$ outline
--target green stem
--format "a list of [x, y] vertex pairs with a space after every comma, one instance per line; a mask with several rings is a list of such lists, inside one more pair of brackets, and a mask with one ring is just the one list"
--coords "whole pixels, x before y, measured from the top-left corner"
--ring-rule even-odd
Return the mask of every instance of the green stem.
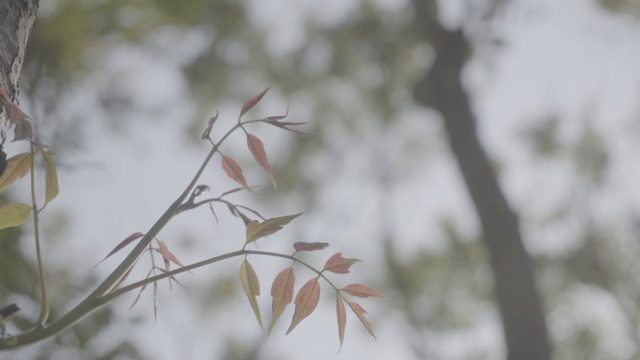
[[40, 241], [39, 222], [39, 210], [37, 204], [35, 185], [35, 168], [36, 146], [32, 142], [31, 147], [31, 178], [30, 176], [31, 184], [31, 194], [34, 224], [35, 241], [36, 253], [42, 298], [41, 309], [37, 324], [38, 327], [43, 327], [48, 319], [50, 311], [48, 300], [44, 267], [42, 257]]

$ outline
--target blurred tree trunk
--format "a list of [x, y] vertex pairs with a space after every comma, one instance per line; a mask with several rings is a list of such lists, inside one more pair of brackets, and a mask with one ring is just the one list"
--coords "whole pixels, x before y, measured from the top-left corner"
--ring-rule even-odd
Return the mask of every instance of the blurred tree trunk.
[[531, 259], [525, 249], [520, 235], [517, 215], [510, 208], [500, 188], [495, 174], [476, 134], [476, 121], [470, 107], [470, 102], [461, 82], [461, 73], [470, 50], [470, 45], [462, 30], [448, 30], [438, 22], [435, 0], [415, 0], [416, 18], [425, 31], [436, 53], [436, 59], [430, 70], [417, 86], [414, 94], [417, 101], [438, 111], [443, 117], [451, 148], [456, 158], [481, 223], [485, 245], [488, 250], [495, 281], [495, 291], [502, 320], [509, 360], [529, 360], [550, 359], [551, 354], [541, 302], [535, 284]]
[[[17, 99], [19, 91], [19, 80], [30, 30], [34, 26], [39, 0], [0, 0], [0, 85], [5, 91], [13, 102]], [[0, 148], [6, 137], [6, 115], [0, 114]]]

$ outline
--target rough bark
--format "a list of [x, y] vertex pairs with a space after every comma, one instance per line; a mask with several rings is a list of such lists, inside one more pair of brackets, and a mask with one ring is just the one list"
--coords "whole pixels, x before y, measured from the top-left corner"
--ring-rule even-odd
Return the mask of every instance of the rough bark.
[[454, 154], [481, 223], [485, 245], [488, 250], [495, 281], [495, 292], [502, 321], [509, 360], [528, 360], [551, 359], [551, 352], [540, 298], [535, 285], [532, 262], [524, 246], [520, 233], [517, 215], [513, 212], [499, 186], [496, 175], [476, 133], [476, 120], [470, 106], [470, 100], [461, 83], [461, 75], [470, 46], [462, 30], [447, 30], [437, 20], [436, 4], [431, 0], [415, 0], [416, 17], [426, 32], [436, 53], [436, 59], [429, 72], [416, 87], [414, 95], [417, 101], [438, 111], [443, 117], [451, 148]]
[[[38, 0], [0, 0], [0, 86], [8, 96], [10, 102], [17, 102], [19, 91], [19, 81], [29, 33], [35, 22]], [[3, 145], [6, 138], [6, 130], [8, 122], [7, 106], [1, 106], [0, 107], [0, 177], [6, 166], [6, 155], [3, 151]], [[6, 105], [5, 101], [0, 100]]]

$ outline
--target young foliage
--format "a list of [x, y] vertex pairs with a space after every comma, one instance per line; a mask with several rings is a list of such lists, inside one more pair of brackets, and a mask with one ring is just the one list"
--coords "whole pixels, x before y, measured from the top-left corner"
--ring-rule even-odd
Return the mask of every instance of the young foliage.
[[222, 156], [222, 167], [223, 169], [229, 177], [238, 183], [243, 186], [243, 188], [251, 192], [252, 192], [243, 174], [243, 172], [239, 164], [235, 160], [228, 156]]
[[340, 252], [330, 257], [325, 264], [323, 271], [327, 271], [339, 274], [345, 274], [350, 272], [350, 267], [355, 263], [362, 260], [356, 259], [350, 259], [344, 258]]
[[322, 250], [329, 246], [329, 244], [328, 243], [320, 242], [306, 243], [308, 242], [297, 242], [293, 244], [293, 245], [296, 252], [307, 251], [311, 251]]
[[253, 97], [246, 102], [243, 106], [240, 112], [240, 117], [241, 117], [252, 108], [259, 102], [261, 101], [265, 94], [269, 91], [271, 87], [270, 86], [265, 89], [259, 94]]
[[[227, 197], [242, 190], [252, 191], [239, 164], [232, 157], [222, 154], [219, 147], [233, 132], [240, 129], [245, 133], [249, 151], [260, 167], [264, 169], [274, 188], [278, 188], [262, 141], [245, 129], [249, 124], [264, 123], [299, 133], [307, 133], [290, 128], [304, 123], [282, 121], [288, 114], [243, 121], [242, 117], [259, 102], [271, 88], [267, 88], [243, 104], [237, 123], [218, 140], [211, 139], [212, 128], [218, 119], [218, 113], [210, 119], [202, 135], [212, 146], [209, 154], [192, 180], [182, 193], [146, 233], [134, 232], [115, 246], [98, 264], [135, 242], [138, 242], [118, 267], [83, 301], [67, 315], [49, 325], [62, 329], [67, 328], [101, 305], [127, 292], [139, 290], [131, 306], [135, 306], [148, 285], [153, 283], [153, 317], [157, 318], [158, 281], [168, 279], [170, 287], [177, 274], [236, 256], [244, 256], [239, 271], [239, 281], [259, 325], [263, 327], [258, 298], [260, 294], [260, 284], [257, 273], [249, 262], [247, 255], [258, 255], [285, 258], [291, 260], [292, 264], [277, 274], [271, 286], [272, 317], [267, 330], [269, 335], [290, 302], [294, 304], [293, 316], [287, 334], [296, 328], [299, 323], [316, 310], [319, 300], [321, 278], [337, 292], [336, 309], [338, 321], [338, 333], [341, 347], [344, 340], [346, 321], [345, 301], [373, 337], [372, 328], [365, 316], [366, 312], [359, 304], [347, 300], [344, 296], [369, 297], [383, 297], [384, 295], [363, 285], [355, 283], [339, 289], [327, 278], [326, 273], [346, 274], [359, 259], [344, 258], [341, 253], [336, 253], [327, 260], [322, 269], [317, 269], [296, 257], [297, 253], [324, 250], [330, 244], [322, 242], [295, 242], [293, 255], [245, 249], [248, 245], [262, 238], [277, 233], [303, 213], [270, 218], [266, 218], [251, 208], [231, 202]], [[169, 249], [167, 244], [157, 238], [159, 232], [177, 214], [198, 208], [204, 204], [208, 205], [217, 221], [214, 205], [224, 205], [233, 216], [240, 217], [245, 225], [245, 239], [240, 250], [218, 256], [190, 265], [183, 265]], [[32, 143], [32, 152], [16, 155], [7, 162], [6, 171], [0, 177], [0, 191], [26, 174], [33, 168], [36, 149], [43, 155], [45, 167], [45, 197], [42, 209], [57, 196], [59, 191], [57, 173], [52, 157], [53, 153], [42, 146]], [[211, 186], [197, 183], [214, 154], [221, 154], [223, 171], [242, 187], [229, 190], [216, 197], [208, 197]], [[25, 222], [33, 209], [36, 230], [38, 210], [34, 194], [32, 200], [34, 209], [26, 204], [12, 203], [0, 208], [0, 228], [19, 225]], [[145, 252], [150, 252], [151, 267], [144, 279], [121, 287]], [[295, 293], [295, 265], [304, 266], [316, 274]], [[37, 339], [39, 330], [47, 325], [48, 304], [43, 290], [43, 309], [39, 321], [40, 326], [25, 335], [30, 339]], [[15, 343], [6, 343], [0, 336], [0, 351], [23, 343], [19, 334]], [[16, 124], [24, 117], [17, 107], [5, 105], [13, 114]], [[163, 266], [157, 266], [155, 257], [158, 253], [162, 258]], [[29, 136], [27, 129], [22, 129], [22, 136]], [[172, 262], [179, 268], [171, 269]], [[34, 184], [32, 175], [32, 194]], [[43, 289], [45, 285], [41, 274]], [[155, 238], [157, 247], [152, 243]]]
[[28, 205], [21, 203], [9, 203], [0, 208], [0, 229], [2, 229], [21, 225], [27, 221], [31, 213], [32, 207]]
[[98, 265], [114, 254], [121, 250], [121, 249], [125, 247], [132, 242], [144, 236], [144, 234], [140, 232], [134, 232], [122, 241], [110, 252], [97, 264], [94, 267]]
[[337, 293], [336, 298], [336, 308], [338, 327], [338, 333], [339, 337], [340, 347], [341, 348], [344, 341], [344, 337], [346, 325], [346, 312], [344, 304], [341, 297], [339, 293]]
[[243, 289], [247, 297], [258, 322], [261, 328], [263, 327], [262, 320], [258, 303], [256, 297], [260, 296], [260, 287], [258, 278], [256, 272], [250, 264], [246, 258], [241, 264], [240, 271], [240, 281]]
[[53, 200], [57, 196], [59, 192], [59, 188], [56, 167], [53, 161], [52, 157], [52, 153], [42, 148], [41, 151], [45, 161], [45, 200], [43, 208]]
[[265, 222], [260, 222], [256, 220], [253, 220], [248, 223], [246, 227], [246, 244], [253, 242], [259, 239], [273, 234], [279, 231], [286, 225], [294, 219], [303, 214], [299, 213], [297, 214], [291, 215], [274, 218], [263, 221]]
[[368, 312], [357, 303], [351, 301], [347, 301], [347, 303], [352, 310], [356, 315], [361, 322], [365, 327], [371, 336], [375, 339], [377, 339], [370, 324], [368, 320], [365, 316]]
[[256, 161], [266, 172], [273, 186], [274, 190], [277, 190], [277, 184], [271, 170], [264, 147], [263, 143], [257, 136], [247, 133], [247, 142], [249, 149]]
[[346, 292], [350, 295], [363, 298], [372, 297], [377, 297], [381, 298], [385, 297], [385, 295], [370, 288], [366, 286], [359, 284], [350, 284], [341, 289]]
[[290, 325], [286, 333], [289, 334], [302, 320], [310, 315], [316, 308], [319, 300], [320, 292], [320, 286], [318, 282], [319, 276], [311, 279], [299, 290], [294, 302], [295, 306], [294, 314]]
[[271, 295], [273, 299], [272, 306], [273, 315], [268, 330], [269, 335], [275, 324], [282, 314], [287, 305], [292, 302], [294, 290], [295, 278], [293, 267], [288, 267], [280, 272], [276, 277], [273, 282], [271, 290]]
[[28, 173], [30, 169], [31, 159], [31, 153], [27, 152], [13, 156], [7, 162], [4, 172], [0, 178], [0, 192], [17, 180], [23, 177]]

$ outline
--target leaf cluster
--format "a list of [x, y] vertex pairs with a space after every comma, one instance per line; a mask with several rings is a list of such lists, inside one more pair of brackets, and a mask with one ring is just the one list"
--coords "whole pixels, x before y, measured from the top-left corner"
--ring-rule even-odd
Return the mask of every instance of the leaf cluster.
[[[85, 300], [59, 319], [49, 323], [44, 271], [40, 257], [37, 216], [58, 194], [57, 172], [52, 159], [53, 153], [45, 147], [32, 142], [31, 152], [15, 155], [7, 161], [6, 171], [0, 177], [0, 191], [32, 171], [32, 206], [20, 203], [11, 203], [0, 208], [0, 228], [22, 225], [33, 210], [36, 233], [36, 241], [43, 298], [42, 310], [38, 325], [32, 331], [5, 339], [0, 337], [0, 350], [22, 346], [52, 336], [69, 327], [90, 312], [124, 294], [134, 290], [139, 291], [131, 306], [135, 306], [146, 288], [152, 283], [154, 302], [154, 317], [157, 318], [157, 298], [159, 281], [167, 279], [171, 288], [178, 274], [236, 256], [244, 256], [239, 271], [239, 281], [261, 328], [263, 324], [258, 301], [261, 291], [258, 274], [249, 261], [248, 255], [279, 257], [291, 260], [291, 264], [276, 276], [271, 286], [272, 308], [272, 317], [268, 327], [269, 334], [288, 305], [294, 302], [294, 311], [287, 334], [316, 309], [319, 299], [321, 278], [336, 291], [336, 309], [340, 346], [343, 342], [346, 323], [345, 302], [371, 335], [375, 337], [363, 307], [346, 297], [384, 297], [381, 293], [356, 282], [339, 289], [327, 277], [327, 273], [348, 274], [351, 266], [361, 260], [345, 257], [339, 252], [329, 257], [322, 268], [316, 268], [296, 257], [297, 253], [324, 250], [330, 244], [319, 242], [312, 243], [294, 242], [292, 254], [285, 254], [245, 249], [249, 245], [279, 232], [302, 213], [269, 218], [246, 206], [232, 202], [226, 197], [243, 190], [253, 193], [253, 187], [248, 182], [240, 165], [230, 156], [221, 152], [221, 146], [234, 131], [241, 130], [246, 135], [247, 147], [258, 165], [264, 170], [274, 189], [277, 189], [277, 182], [272, 172], [262, 140], [247, 130], [247, 126], [254, 123], [263, 123], [301, 134], [307, 133], [296, 128], [304, 123], [283, 121], [288, 114], [243, 121], [242, 117], [261, 101], [270, 88], [266, 89], [243, 104], [235, 125], [216, 141], [211, 136], [211, 129], [217, 124], [218, 114], [211, 118], [201, 137], [212, 145], [211, 151], [185, 190], [149, 230], [145, 232], [134, 232], [116, 245], [96, 266], [112, 256], [135, 244], [126, 257], [117, 267]], [[245, 227], [245, 238], [240, 250], [224, 254], [185, 266], [171, 251], [166, 243], [158, 238], [159, 231], [175, 216], [206, 204], [218, 222], [214, 205], [223, 205], [234, 216], [240, 219]], [[214, 155], [220, 155], [222, 170], [233, 180], [242, 186], [224, 192], [216, 197], [207, 196], [211, 189], [209, 185], [196, 183]], [[35, 158], [39, 154], [43, 157], [45, 170], [45, 196], [42, 206], [38, 208], [35, 196], [33, 177]], [[124, 285], [130, 274], [144, 253], [148, 253], [151, 265], [144, 279]], [[314, 272], [315, 276], [308, 280], [295, 292], [296, 278], [294, 270], [296, 263]], [[178, 266], [172, 269], [171, 264]]]

